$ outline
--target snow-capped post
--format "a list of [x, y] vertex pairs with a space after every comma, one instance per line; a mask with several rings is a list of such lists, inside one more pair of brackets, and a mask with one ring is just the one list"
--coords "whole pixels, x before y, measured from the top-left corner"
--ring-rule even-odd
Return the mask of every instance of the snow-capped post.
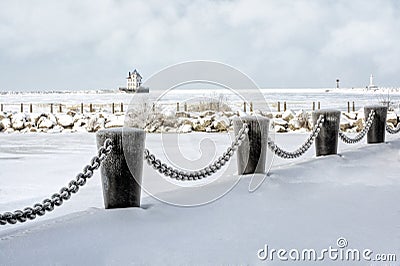
[[365, 118], [368, 118], [369, 114], [373, 109], [375, 112], [374, 118], [371, 126], [367, 134], [367, 143], [381, 143], [385, 141], [386, 120], [387, 116], [387, 107], [385, 106], [376, 105], [373, 105], [369, 106], [365, 106], [364, 108], [364, 112]]
[[315, 141], [316, 156], [335, 154], [337, 154], [338, 141], [338, 137], [340, 122], [340, 116], [341, 112], [337, 110], [317, 110], [312, 113], [312, 117], [314, 126], [320, 115], [324, 115], [324, 119], [325, 118], [319, 133]]
[[81, 104], [81, 114], [83, 114], [84, 110], [84, 106], [82, 102]]
[[280, 107], [280, 102], [278, 100], [278, 111], [279, 113], [281, 108]]
[[244, 123], [247, 123], [249, 131], [246, 137], [242, 143], [238, 148], [237, 153], [237, 159], [238, 173], [239, 175], [246, 174], [261, 173], [265, 173], [265, 167], [267, 155], [267, 143], [269, 123], [269, 119], [264, 117], [254, 116], [247, 116], [241, 117], [234, 118], [233, 123], [235, 135], [237, 136]]
[[[102, 180], [104, 204], [106, 209], [132, 207], [140, 207], [142, 173], [143, 169], [143, 158], [145, 139], [145, 132], [140, 129], [123, 127], [125, 128], [115, 128], [97, 131], [97, 146], [101, 147], [108, 138], [112, 140], [112, 151], [104, 161], [101, 167], [101, 176]], [[128, 166], [127, 161], [129, 161], [130, 169]]]

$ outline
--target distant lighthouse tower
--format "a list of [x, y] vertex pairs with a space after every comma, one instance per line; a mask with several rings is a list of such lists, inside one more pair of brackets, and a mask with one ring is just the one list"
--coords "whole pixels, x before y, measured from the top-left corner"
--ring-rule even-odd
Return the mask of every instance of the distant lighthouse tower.
[[375, 85], [374, 84], [373, 80], [374, 78], [373, 74], [372, 73], [370, 76], [370, 84], [368, 85], [368, 89], [374, 89], [379, 88]]

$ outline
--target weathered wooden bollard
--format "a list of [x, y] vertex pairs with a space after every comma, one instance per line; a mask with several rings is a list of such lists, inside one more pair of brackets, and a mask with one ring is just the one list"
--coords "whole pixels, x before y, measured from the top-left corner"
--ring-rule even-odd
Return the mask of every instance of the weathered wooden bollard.
[[[142, 173], [143, 169], [143, 157], [145, 138], [145, 133], [143, 130], [134, 128], [116, 128], [112, 129], [101, 130], [97, 132], [97, 146], [100, 148], [108, 137], [112, 140], [112, 151], [104, 161], [101, 167], [101, 174], [103, 189], [104, 204], [106, 209], [115, 208], [136, 207], [140, 207]], [[127, 161], [129, 161], [129, 169]]]
[[237, 136], [240, 130], [243, 126], [243, 123], [247, 123], [249, 131], [246, 137], [242, 143], [238, 148], [237, 153], [237, 159], [238, 173], [239, 175], [246, 174], [261, 173], [265, 173], [265, 167], [267, 155], [267, 143], [269, 123], [269, 119], [264, 117], [252, 116], [246, 116], [239, 118], [234, 118], [233, 123], [235, 135]]
[[364, 109], [364, 113], [365, 119], [368, 119], [369, 114], [373, 109], [375, 112], [375, 114], [373, 122], [367, 134], [367, 143], [381, 143], [385, 141], [386, 122], [387, 114], [387, 107], [385, 106], [373, 105], [369, 106], [365, 106]]
[[320, 115], [324, 115], [324, 122], [317, 137], [315, 140], [316, 157], [317, 156], [335, 154], [337, 154], [338, 142], [338, 137], [340, 122], [340, 116], [341, 112], [336, 110], [318, 110], [313, 112], [312, 117], [314, 126]]

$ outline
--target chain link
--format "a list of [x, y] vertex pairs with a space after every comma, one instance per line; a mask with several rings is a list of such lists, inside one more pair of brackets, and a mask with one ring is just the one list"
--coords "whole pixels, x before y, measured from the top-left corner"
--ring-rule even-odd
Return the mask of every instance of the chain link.
[[268, 136], [268, 147], [278, 156], [285, 159], [292, 159], [297, 158], [303, 155], [311, 146], [315, 139], [318, 135], [325, 120], [324, 116], [320, 115], [314, 127], [312, 132], [309, 137], [302, 146], [301, 146], [296, 150], [294, 152], [290, 152], [286, 151], [281, 148], [273, 141]]
[[390, 134], [396, 134], [400, 132], [400, 125], [399, 123], [395, 129], [393, 129], [388, 125], [386, 125], [386, 131]]
[[205, 178], [215, 173], [223, 167], [230, 159], [246, 137], [248, 130], [248, 126], [245, 122], [242, 127], [239, 131], [237, 135], [232, 143], [222, 155], [215, 161], [208, 166], [203, 168], [199, 170], [191, 171], [184, 171], [171, 167], [157, 159], [153, 153], [152, 155], [148, 149], [144, 149], [144, 158], [150, 166], [151, 166], [155, 169], [160, 173], [166, 176], [180, 181], [197, 180]]
[[32, 206], [34, 207], [27, 207], [22, 210], [17, 210], [13, 212], [6, 212], [2, 214], [0, 212], [0, 225], [12, 224], [16, 224], [18, 222], [24, 223], [28, 220], [32, 220], [39, 216], [43, 216], [47, 212], [51, 212], [54, 208], [62, 205], [64, 201], [69, 200], [72, 194], [78, 193], [80, 187], [85, 185], [87, 180], [93, 176], [93, 172], [99, 168], [101, 164], [105, 159], [112, 149], [112, 143], [111, 139], [106, 139], [103, 146], [98, 150], [98, 155], [93, 157], [90, 164], [85, 166], [82, 173], [79, 173], [74, 180], [70, 181], [67, 187], [61, 188], [60, 192], [52, 195], [51, 198], [47, 198], [42, 201], [42, 203], [37, 203]]
[[348, 144], [352, 144], [357, 143], [363, 139], [364, 137], [368, 132], [369, 131], [374, 119], [375, 113], [374, 109], [373, 111], [372, 109], [370, 112], [365, 126], [361, 132], [353, 138], [351, 138], [347, 136], [342, 132], [339, 132], [339, 136], [343, 142], [347, 143]]

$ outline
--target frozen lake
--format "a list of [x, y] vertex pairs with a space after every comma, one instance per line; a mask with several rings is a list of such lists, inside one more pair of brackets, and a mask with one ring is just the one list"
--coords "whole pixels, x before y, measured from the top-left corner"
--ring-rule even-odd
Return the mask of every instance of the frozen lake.
[[[363, 89], [334, 89], [330, 88], [310, 89], [261, 89], [261, 93], [264, 97], [264, 100], [257, 96], [258, 91], [246, 90], [241, 91], [242, 97], [240, 97], [233, 92], [225, 89], [206, 88], [202, 89], [196, 89], [178, 88], [170, 91], [157, 100], [160, 104], [168, 105], [174, 108], [176, 103], [188, 101], [196, 102], [211, 98], [216, 99], [223, 97], [224, 101], [229, 103], [237, 108], [241, 108], [243, 101], [247, 99], [254, 99], [254, 105], [267, 103], [272, 110], [276, 110], [278, 101], [282, 103], [281, 108], [283, 108], [283, 102], [286, 101], [288, 108], [297, 110], [302, 109], [310, 110], [312, 107], [312, 102], [320, 103], [322, 108], [333, 108], [341, 110], [347, 110], [347, 102], [354, 102], [357, 110], [368, 104], [377, 104], [389, 100], [395, 108], [399, 108], [400, 98], [400, 90], [391, 88], [374, 91]], [[82, 103], [86, 105], [90, 104], [101, 105], [107, 104], [110, 110], [110, 103], [122, 103], [125, 105], [129, 104], [133, 100], [133, 95], [117, 91], [77, 91], [79, 92], [51, 93], [4, 93], [0, 94], [0, 104], [4, 104], [4, 110], [19, 111], [21, 103], [28, 104], [33, 104], [35, 110], [41, 109], [48, 111], [50, 103], [67, 105], [65, 107], [76, 107]], [[150, 99], [155, 93], [150, 93]], [[28, 110], [28, 106], [25, 106], [25, 110]]]

